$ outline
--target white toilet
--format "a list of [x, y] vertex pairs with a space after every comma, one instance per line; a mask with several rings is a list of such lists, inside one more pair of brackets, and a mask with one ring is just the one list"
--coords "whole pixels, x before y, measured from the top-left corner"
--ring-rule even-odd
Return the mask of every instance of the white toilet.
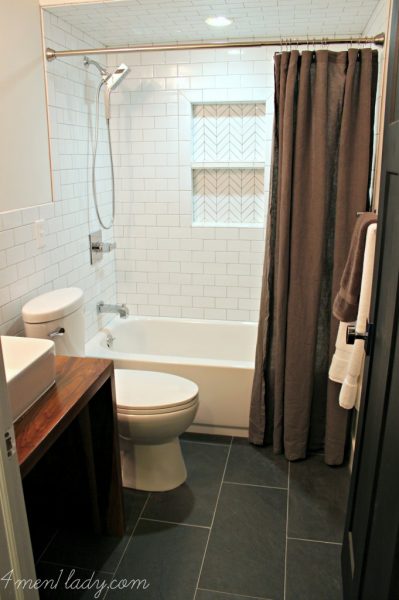
[[[136, 489], [150, 491], [164, 491], [176, 488], [185, 481], [187, 474], [178, 436], [186, 430], [192, 423], [198, 408], [199, 398], [197, 385], [189, 380], [166, 373], [125, 369], [115, 369], [115, 382], [118, 422], [120, 440], [123, 486]], [[49, 338], [54, 341], [57, 354], [82, 356], [85, 354], [84, 333], [83, 292], [78, 288], [65, 288], [43, 294], [27, 302], [22, 309], [25, 331], [27, 337]]]

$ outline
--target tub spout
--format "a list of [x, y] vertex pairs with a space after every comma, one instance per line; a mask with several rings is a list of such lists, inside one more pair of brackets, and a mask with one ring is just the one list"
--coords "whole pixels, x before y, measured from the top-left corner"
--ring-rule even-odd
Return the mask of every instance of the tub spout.
[[98, 314], [105, 313], [117, 313], [122, 318], [126, 318], [129, 314], [128, 307], [124, 304], [119, 305], [117, 304], [113, 305], [109, 304], [105, 304], [102, 300], [96, 304]]

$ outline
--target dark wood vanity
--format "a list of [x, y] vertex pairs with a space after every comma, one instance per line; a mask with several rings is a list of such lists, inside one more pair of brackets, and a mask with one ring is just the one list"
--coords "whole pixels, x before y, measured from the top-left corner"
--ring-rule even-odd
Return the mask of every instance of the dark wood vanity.
[[31, 504], [33, 513], [35, 503], [44, 518], [53, 519], [68, 518], [73, 523], [83, 519], [94, 532], [122, 536], [124, 532], [124, 517], [113, 365], [112, 361], [98, 358], [88, 358], [57, 356], [56, 361], [56, 381], [54, 386], [15, 423], [16, 444], [28, 512]]

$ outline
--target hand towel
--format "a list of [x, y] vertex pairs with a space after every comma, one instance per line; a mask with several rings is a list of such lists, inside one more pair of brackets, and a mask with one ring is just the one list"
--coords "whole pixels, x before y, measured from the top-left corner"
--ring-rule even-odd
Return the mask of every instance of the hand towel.
[[363, 263], [366, 237], [369, 225], [377, 222], [377, 215], [371, 211], [360, 215], [357, 219], [352, 238], [348, 258], [343, 273], [340, 284], [340, 288], [333, 305], [333, 315], [340, 321], [348, 322], [355, 321], [357, 317], [362, 276]]
[[[367, 329], [367, 324], [370, 308], [373, 274], [375, 253], [377, 224], [369, 224], [367, 231], [363, 263], [361, 288], [360, 292], [359, 307], [356, 324], [356, 331], [360, 333], [365, 333]], [[349, 360], [347, 372], [342, 385], [339, 398], [339, 403], [342, 408], [349, 409], [353, 408], [359, 395], [362, 371], [365, 354], [363, 340], [356, 340], [353, 346], [352, 352]]]
[[335, 348], [335, 350], [329, 370], [329, 379], [335, 382], [343, 384], [348, 368], [349, 363], [353, 350], [353, 346], [346, 343], [346, 337], [347, 327], [355, 323], [340, 322], [338, 332]]

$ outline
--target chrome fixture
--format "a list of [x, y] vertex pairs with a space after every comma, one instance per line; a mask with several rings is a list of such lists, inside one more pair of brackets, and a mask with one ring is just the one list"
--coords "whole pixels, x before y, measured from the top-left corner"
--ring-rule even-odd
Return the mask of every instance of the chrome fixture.
[[94, 243], [93, 241], [91, 248], [93, 252], [103, 253], [107, 253], [116, 248], [116, 243], [112, 242], [113, 243], [104, 242]]
[[[95, 126], [93, 146], [92, 175], [92, 187], [95, 209], [99, 223], [103, 229], [110, 229], [114, 221], [115, 213], [115, 189], [113, 157], [110, 130], [110, 99], [111, 93], [121, 82], [130, 69], [123, 63], [113, 71], [109, 72], [100, 64], [96, 61], [88, 58], [88, 56], [84, 56], [83, 62], [86, 67], [92, 65], [96, 67], [100, 73], [101, 77], [101, 81], [97, 89], [96, 100], [96, 109]], [[96, 165], [98, 140], [99, 122], [99, 113], [100, 93], [104, 85], [104, 109], [107, 128], [109, 153], [111, 173], [112, 195], [112, 214], [111, 219], [108, 225], [105, 224], [100, 214], [98, 203], [96, 184], [96, 175], [95, 171]]]
[[102, 81], [100, 85], [100, 89], [105, 84], [105, 95], [104, 99], [105, 105], [105, 116], [108, 121], [111, 117], [110, 112], [110, 95], [113, 90], [115, 90], [129, 71], [129, 67], [122, 62], [113, 72], [108, 72], [101, 64], [94, 60], [84, 56], [83, 62], [86, 67], [93, 65], [98, 69], [101, 75]]
[[102, 300], [96, 306], [97, 310], [97, 314], [108, 313], [117, 313], [122, 318], [126, 318], [129, 314], [128, 307], [124, 304], [119, 305], [117, 304], [113, 305], [109, 304], [105, 304]]
[[331, 38], [330, 37], [318, 38], [302, 38], [268, 39], [256, 41], [243, 41], [213, 42], [199, 42], [176, 44], [166, 44], [135, 46], [99, 48], [91, 48], [76, 50], [55, 50], [49, 47], [46, 50], [46, 60], [51, 61], [59, 57], [89, 55], [113, 54], [139, 52], [168, 51], [225, 48], [241, 48], [254, 47], [275, 46], [280, 47], [285, 45], [295, 47], [301, 45], [312, 47], [317, 45], [354, 44], [373, 44], [379, 46], [384, 46], [385, 40], [385, 33], [381, 33], [374, 36], [368, 37], [355, 37], [351, 36]]
[[104, 253], [108, 253], [116, 248], [116, 243], [112, 242], [102, 242], [102, 232], [103, 231], [99, 230], [90, 234], [89, 235], [90, 259], [91, 264], [94, 264], [102, 259]]
[[95, 66], [99, 71], [104, 80], [108, 77], [108, 73], [106, 69], [96, 61], [92, 59], [89, 59], [88, 56], [84, 56], [83, 62], [85, 66], [89, 66], [91, 64]]
[[111, 349], [113, 346], [113, 342], [115, 341], [115, 337], [110, 333], [109, 332], [106, 336], [106, 344], [109, 349]]
[[51, 339], [58, 337], [62, 337], [65, 333], [65, 328], [61, 327], [58, 328], [48, 333], [47, 336]]

